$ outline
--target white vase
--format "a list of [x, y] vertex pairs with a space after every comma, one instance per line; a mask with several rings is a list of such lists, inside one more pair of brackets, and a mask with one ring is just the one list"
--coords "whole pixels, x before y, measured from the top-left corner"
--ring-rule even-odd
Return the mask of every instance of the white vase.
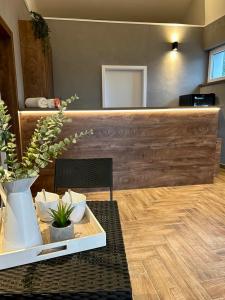
[[17, 180], [12, 182], [4, 183], [3, 186], [7, 193], [7, 199], [5, 215], [4, 220], [4, 231], [3, 248], [5, 251], [22, 249], [43, 244], [42, 238], [38, 223], [30, 188], [31, 186], [38, 177], [33, 177]]

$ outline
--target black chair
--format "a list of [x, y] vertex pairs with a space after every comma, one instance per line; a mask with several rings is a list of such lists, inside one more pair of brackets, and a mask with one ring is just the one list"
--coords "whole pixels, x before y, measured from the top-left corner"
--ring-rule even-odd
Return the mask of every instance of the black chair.
[[56, 159], [55, 166], [54, 191], [56, 192], [58, 188], [88, 188], [109, 187], [110, 191], [110, 200], [113, 200], [113, 177], [112, 172], [113, 166], [112, 158], [94, 158], [92, 159]]

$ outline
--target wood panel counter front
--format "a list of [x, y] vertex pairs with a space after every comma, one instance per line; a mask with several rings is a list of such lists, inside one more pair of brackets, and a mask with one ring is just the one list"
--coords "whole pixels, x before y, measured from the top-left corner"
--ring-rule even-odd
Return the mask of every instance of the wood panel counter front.
[[[63, 137], [85, 129], [94, 129], [94, 135], [83, 138], [76, 145], [72, 145], [69, 151], [64, 154], [63, 158], [86, 158], [113, 157], [113, 166], [114, 188], [120, 189], [197, 184], [212, 183], [214, 177], [219, 108], [178, 108], [176, 109], [156, 109], [122, 110], [75, 111], [67, 111], [66, 115], [71, 118], [72, 122], [65, 125], [63, 131]], [[54, 113], [54, 111], [21, 111], [19, 114], [22, 146], [24, 151], [31, 136], [38, 118]], [[41, 172], [40, 176], [35, 186], [34, 191], [44, 188], [49, 191], [53, 189], [54, 171], [54, 163]]]

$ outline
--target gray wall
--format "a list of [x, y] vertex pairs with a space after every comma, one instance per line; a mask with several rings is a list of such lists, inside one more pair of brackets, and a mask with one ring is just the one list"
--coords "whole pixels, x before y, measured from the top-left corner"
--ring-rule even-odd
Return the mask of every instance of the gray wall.
[[222, 144], [221, 159], [221, 163], [224, 164], [225, 164], [225, 82], [218, 82], [217, 84], [209, 85], [201, 87], [200, 90], [201, 93], [215, 93], [217, 97], [217, 105], [221, 106], [221, 110], [219, 120], [219, 137], [223, 138], [222, 139]]
[[[48, 20], [51, 32], [51, 42], [53, 50], [53, 65], [54, 85], [55, 95], [64, 98], [76, 93], [80, 96], [80, 101], [73, 107], [80, 108], [101, 108], [101, 65], [148, 65], [148, 85], [147, 98], [148, 106], [158, 107], [169, 106], [177, 106], [179, 95], [198, 91], [198, 85], [202, 83], [205, 79], [206, 69], [206, 56], [202, 48], [202, 28], [192, 27], [181, 27], [153, 25], [120, 24], [112, 23], [85, 22], [56, 20]], [[171, 42], [175, 34], [179, 42], [181, 42], [179, 52], [174, 54], [171, 50]]]
[[11, 30], [13, 34], [14, 46], [15, 59], [16, 71], [17, 84], [18, 94], [18, 99], [20, 107], [24, 107], [24, 95], [23, 84], [22, 69], [21, 65], [20, 46], [19, 38], [18, 25], [18, 19], [29, 19], [29, 16], [28, 11], [25, 5], [23, 0], [0, 0], [0, 15], [6, 23]]
[[[225, 164], [225, 82], [217, 82], [219, 83], [215, 83], [212, 85], [207, 85], [200, 88], [200, 92], [203, 93], [215, 93], [217, 97], [217, 103], [220, 107], [221, 105], [221, 110], [219, 120], [219, 135], [222, 139], [221, 164]], [[208, 25], [204, 28], [204, 48], [207, 49], [212, 49], [223, 44], [225, 44], [225, 16]]]
[[206, 49], [208, 50], [216, 47], [221, 45], [225, 43], [225, 16], [224, 16], [219, 19], [208, 25], [204, 28], [204, 49]]

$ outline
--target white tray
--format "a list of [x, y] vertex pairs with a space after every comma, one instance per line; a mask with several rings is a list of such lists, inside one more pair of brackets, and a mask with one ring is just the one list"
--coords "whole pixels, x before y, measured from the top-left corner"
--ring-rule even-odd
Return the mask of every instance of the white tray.
[[[88, 206], [86, 206], [85, 214], [84, 217], [80, 223], [74, 225], [75, 233], [74, 239], [52, 243], [50, 242], [49, 233], [49, 225], [46, 223], [40, 222], [40, 226], [44, 244], [42, 245], [25, 249], [8, 252], [4, 252], [0, 248], [0, 270], [44, 260], [50, 259], [56, 257], [62, 256], [83, 251], [106, 246], [106, 234], [104, 230], [97, 220], [92, 212]], [[1, 238], [2, 241], [2, 235]]]

